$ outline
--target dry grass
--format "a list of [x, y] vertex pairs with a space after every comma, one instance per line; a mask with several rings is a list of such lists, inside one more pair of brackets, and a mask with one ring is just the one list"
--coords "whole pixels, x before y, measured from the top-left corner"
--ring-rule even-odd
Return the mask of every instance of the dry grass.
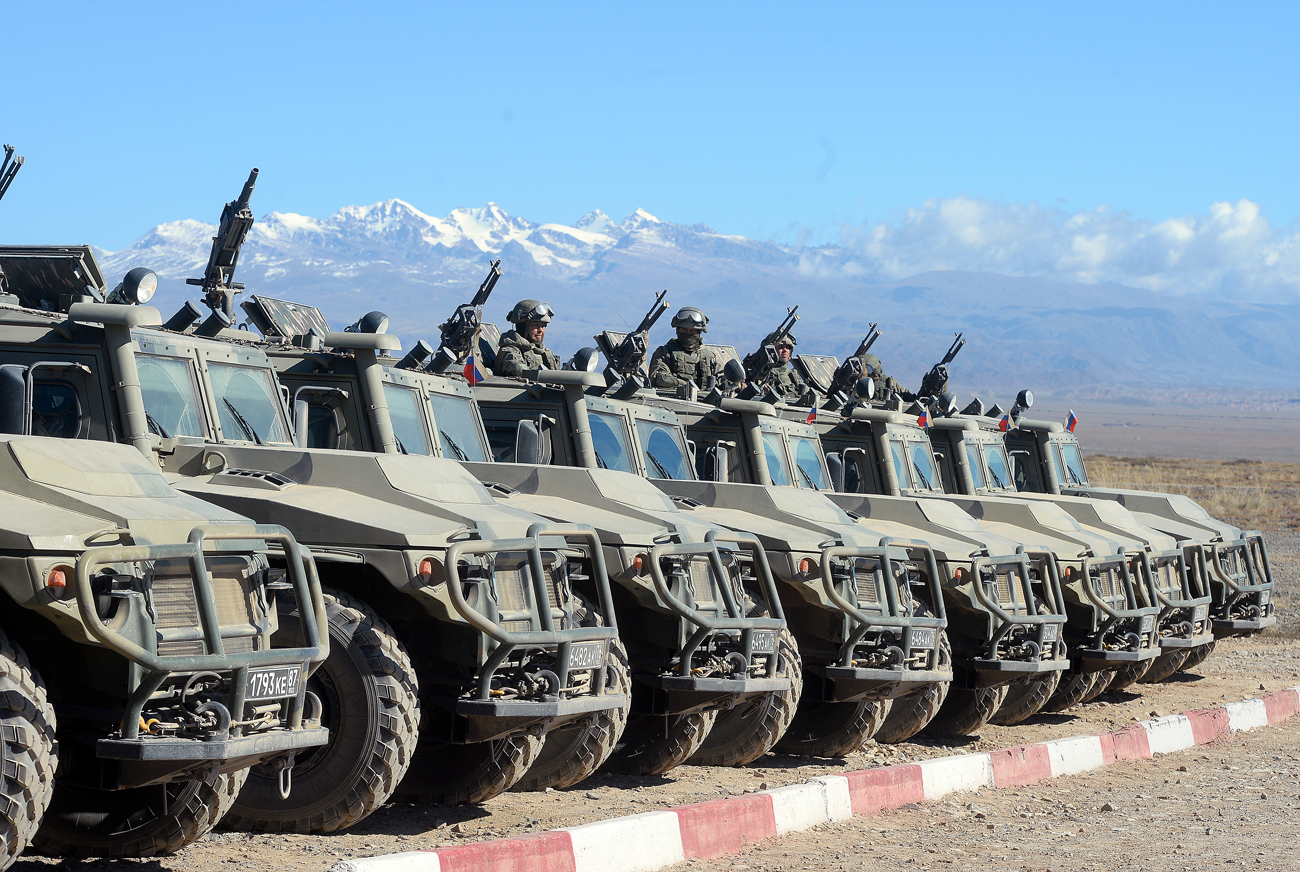
[[1246, 460], [1226, 461], [1187, 460], [1156, 458], [1118, 458], [1092, 454], [1086, 461], [1090, 478], [1098, 486], [1128, 488], [1182, 494], [1194, 500], [1215, 517], [1246, 529], [1277, 530], [1298, 530], [1300, 525], [1300, 465]]

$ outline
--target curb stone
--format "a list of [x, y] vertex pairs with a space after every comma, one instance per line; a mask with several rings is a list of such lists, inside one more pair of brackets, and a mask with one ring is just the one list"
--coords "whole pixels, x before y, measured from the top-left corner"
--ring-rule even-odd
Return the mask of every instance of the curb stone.
[[341, 861], [330, 872], [650, 872], [692, 859], [706, 859], [733, 853], [768, 838], [963, 791], [1026, 786], [1057, 776], [1079, 773], [1125, 760], [1144, 759], [1209, 743], [1230, 734], [1280, 723], [1300, 713], [1300, 686], [1219, 707], [1154, 718], [1107, 734], [1058, 739], [983, 753], [952, 756], [815, 778], [802, 784], [549, 831], [530, 836], [476, 843], [462, 846]]

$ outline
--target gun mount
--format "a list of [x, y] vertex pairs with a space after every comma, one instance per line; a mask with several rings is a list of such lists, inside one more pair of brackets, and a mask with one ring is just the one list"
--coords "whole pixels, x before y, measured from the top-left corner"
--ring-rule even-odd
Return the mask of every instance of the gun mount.
[[788, 336], [799, 317], [797, 313], [799, 305], [787, 309], [787, 315], [778, 328], [767, 336], [758, 350], [747, 355], [742, 361], [748, 386], [741, 394], [742, 399], [752, 399], [761, 392], [779, 362], [775, 345]]
[[605, 331], [593, 337], [608, 363], [603, 374], [606, 380], [606, 391], [618, 399], [626, 399], [645, 387], [647, 382], [641, 370], [648, 357], [648, 333], [671, 305], [664, 299], [667, 293], [666, 289], [657, 294], [655, 302], [634, 330], [622, 335], [612, 331]]
[[[489, 272], [473, 298], [468, 303], [458, 306], [451, 316], [439, 326], [440, 334], [440, 345], [428, 367], [430, 371], [440, 373], [467, 359], [473, 349], [482, 326], [482, 309], [502, 274], [501, 259], [491, 261]], [[495, 361], [487, 361], [489, 366]]]
[[242, 245], [255, 219], [248, 205], [260, 170], [253, 168], [238, 198], [226, 204], [223, 209], [217, 234], [213, 238], [213, 243], [205, 273], [201, 279], [187, 279], [186, 284], [200, 286], [203, 290], [206, 304], [215, 312], [221, 312], [232, 325], [234, 321], [234, 295], [244, 289], [244, 285], [232, 281]]
[[916, 394], [917, 397], [936, 397], [946, 391], [949, 377], [949, 371], [948, 367], [965, 343], [962, 333], [958, 332], [952, 344], [940, 362], [930, 369], [924, 377], [920, 387]]

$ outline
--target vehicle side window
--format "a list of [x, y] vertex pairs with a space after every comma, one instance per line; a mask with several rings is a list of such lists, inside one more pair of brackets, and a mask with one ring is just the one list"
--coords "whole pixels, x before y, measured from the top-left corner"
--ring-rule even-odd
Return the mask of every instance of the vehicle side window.
[[385, 382], [384, 387], [385, 398], [388, 405], [393, 429], [401, 451], [408, 454], [425, 455], [430, 454], [430, 447], [420, 415], [418, 394], [413, 390]]
[[191, 365], [187, 360], [140, 354], [137, 358], [137, 367], [149, 430], [163, 438], [182, 436], [204, 437], [204, 426]]
[[790, 472], [784, 454], [779, 435], [765, 432], [761, 435], [769, 473], [773, 485], [780, 486], [791, 486]]
[[339, 443], [341, 430], [338, 413], [332, 403], [311, 403], [308, 407], [307, 436], [307, 448], [336, 449], [340, 447]]
[[45, 381], [37, 380], [33, 387], [32, 420], [31, 435], [75, 439], [81, 434], [83, 414], [79, 394], [73, 385], [64, 381]]
[[898, 480], [899, 488], [904, 489], [909, 489], [913, 486], [910, 472], [903, 446], [900, 440], [893, 439], [889, 440], [893, 464]]
[[595, 450], [599, 467], [633, 473], [623, 420], [616, 416], [593, 412], [589, 414], [593, 446]]
[[976, 446], [968, 443], [964, 447], [968, 469], [969, 469], [974, 488], [981, 489], [987, 487], [986, 480], [979, 452]]

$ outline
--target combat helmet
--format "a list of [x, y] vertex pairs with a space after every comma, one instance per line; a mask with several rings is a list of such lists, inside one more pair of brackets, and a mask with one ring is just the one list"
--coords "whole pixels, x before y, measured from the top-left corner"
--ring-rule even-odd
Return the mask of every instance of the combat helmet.
[[708, 319], [700, 309], [693, 307], [682, 307], [670, 322], [672, 327], [679, 328], [697, 329], [702, 333], [707, 332]]
[[[783, 344], [789, 344], [792, 348], [797, 346], [797, 340], [793, 333], [788, 332], [779, 340]], [[767, 334], [763, 342], [764, 345], [773, 344], [777, 341], [777, 332]]]
[[509, 322], [519, 327], [531, 321], [538, 321], [544, 324], [550, 323], [554, 313], [549, 304], [533, 299], [526, 299], [517, 302], [506, 318]]

